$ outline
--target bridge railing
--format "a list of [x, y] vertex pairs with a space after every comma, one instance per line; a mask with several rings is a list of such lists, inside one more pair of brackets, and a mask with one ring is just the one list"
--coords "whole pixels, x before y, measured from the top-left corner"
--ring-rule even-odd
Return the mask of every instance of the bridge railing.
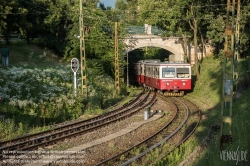
[[161, 35], [166, 32], [167, 31], [165, 31], [161, 29], [156, 26], [152, 26], [152, 25], [145, 24], [144, 26], [130, 26], [126, 27], [128, 33], [131, 34], [135, 34], [146, 35], [144, 34], [150, 35], [148, 34], [157, 35]]

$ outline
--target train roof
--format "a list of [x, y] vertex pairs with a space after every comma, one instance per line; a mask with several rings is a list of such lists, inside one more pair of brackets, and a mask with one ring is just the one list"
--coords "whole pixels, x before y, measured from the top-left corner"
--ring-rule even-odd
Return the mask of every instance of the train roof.
[[159, 63], [160, 61], [160, 59], [147, 59], [145, 60], [141, 60], [137, 63]]
[[192, 66], [188, 63], [182, 63], [176, 62], [178, 63], [163, 62], [158, 62], [156, 63], [148, 63], [145, 65], [149, 65], [156, 66], [154, 65], [161, 66]]

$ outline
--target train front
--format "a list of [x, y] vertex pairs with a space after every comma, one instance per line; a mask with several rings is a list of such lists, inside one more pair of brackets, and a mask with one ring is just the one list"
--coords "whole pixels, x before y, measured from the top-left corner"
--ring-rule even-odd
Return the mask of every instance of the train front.
[[161, 80], [159, 89], [160, 89], [165, 92], [163, 93], [167, 96], [183, 96], [185, 91], [191, 90], [191, 68], [190, 64], [174, 64], [168, 63], [170, 64], [165, 64], [160, 66], [160, 80]]

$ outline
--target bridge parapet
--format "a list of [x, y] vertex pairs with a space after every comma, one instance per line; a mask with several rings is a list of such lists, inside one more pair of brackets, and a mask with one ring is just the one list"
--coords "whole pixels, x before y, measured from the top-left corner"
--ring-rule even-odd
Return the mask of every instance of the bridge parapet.
[[[154, 26], [146, 24], [143, 26], [133, 26], [127, 27], [128, 35], [128, 37], [123, 40], [126, 46], [124, 52], [125, 50], [125, 54], [136, 49], [144, 47], [156, 47], [164, 49], [170, 51], [172, 56], [174, 55], [177, 57], [174, 59], [178, 59], [180, 61], [184, 61], [184, 51], [182, 46], [183, 38], [184, 37], [173, 37], [175, 36], [167, 37], [162, 37], [161, 35], [165, 33], [166, 31], [160, 29], [155, 26]], [[194, 48], [192, 45], [188, 45], [187, 48], [187, 53], [191, 64], [195, 64], [194, 53]], [[208, 45], [206, 45], [206, 51], [207, 53], [211, 53], [213, 49]], [[198, 58], [200, 59], [204, 54], [201, 50], [198, 50]]]
[[152, 35], [150, 34], [155, 35], [162, 35], [162, 34], [167, 32], [163, 30], [158, 28], [158, 27], [147, 24], [144, 24], [144, 26], [130, 26], [126, 27], [128, 34], [135, 34]]
[[144, 47], [156, 47], [161, 48], [167, 50], [176, 55], [179, 55], [183, 60], [183, 56], [184, 54], [180, 41], [183, 39], [179, 37], [164, 37], [166, 38], [157, 35], [149, 34], [139, 35], [141, 34], [132, 34], [134, 35], [129, 35], [124, 41], [125, 45], [126, 43], [126, 48], [125, 53], [129, 52], [136, 49]]

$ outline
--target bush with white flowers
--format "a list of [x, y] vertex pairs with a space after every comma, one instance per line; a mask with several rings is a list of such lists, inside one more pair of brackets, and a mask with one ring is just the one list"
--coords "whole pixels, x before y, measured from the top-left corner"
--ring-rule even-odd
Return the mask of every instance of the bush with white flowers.
[[[28, 68], [26, 64], [22, 65], [18, 67], [1, 68], [0, 72], [0, 96], [2, 99], [0, 102], [0, 115], [7, 115], [8, 121], [4, 120], [0, 120], [0, 126], [20, 126], [16, 128], [19, 129], [21, 125], [23, 133], [16, 132], [20, 134], [25, 134], [25, 132], [29, 132], [36, 126], [41, 126], [61, 122], [66, 120], [78, 118], [81, 114], [88, 113], [92, 113], [97, 114], [92, 110], [98, 110], [98, 114], [107, 100], [115, 97], [114, 81], [108, 76], [98, 74], [98, 70], [90, 69], [88, 71], [88, 99], [81, 95], [81, 89], [80, 84], [81, 78], [79, 73], [77, 74], [79, 87], [78, 88], [78, 96], [74, 97], [73, 80], [73, 73], [69, 65], [59, 65], [48, 68]], [[0, 140], [8, 138], [0, 134]], [[11, 119], [15, 125], [7, 125], [10, 123], [9, 119]], [[15, 131], [12, 127], [11, 131]], [[0, 128], [0, 133], [3, 132]]]

